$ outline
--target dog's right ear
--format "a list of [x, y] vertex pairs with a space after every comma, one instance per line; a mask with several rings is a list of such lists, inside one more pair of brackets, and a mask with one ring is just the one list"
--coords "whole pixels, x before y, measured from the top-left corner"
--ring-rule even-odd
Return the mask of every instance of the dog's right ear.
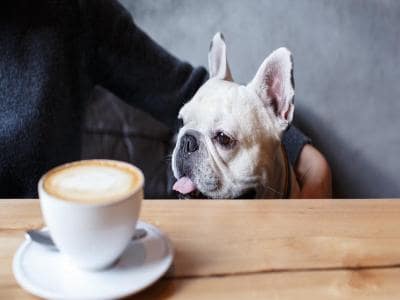
[[228, 63], [227, 58], [226, 49], [226, 45], [222, 33], [216, 33], [211, 42], [209, 51], [208, 56], [209, 68], [210, 78], [217, 78], [222, 80], [233, 81], [233, 80]]
[[264, 61], [260, 67], [252, 81], [247, 85], [256, 92], [265, 105], [271, 107], [279, 121], [282, 131], [292, 122], [294, 110], [294, 89], [293, 68], [293, 64], [291, 52], [286, 48], [279, 48], [269, 55]]

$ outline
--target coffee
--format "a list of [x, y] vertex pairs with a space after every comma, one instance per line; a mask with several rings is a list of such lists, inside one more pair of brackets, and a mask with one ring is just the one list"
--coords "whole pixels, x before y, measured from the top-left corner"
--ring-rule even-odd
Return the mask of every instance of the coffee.
[[95, 204], [113, 202], [128, 196], [142, 183], [142, 178], [140, 173], [133, 167], [126, 163], [116, 161], [104, 160], [84, 160], [63, 165], [52, 170], [45, 175], [43, 181], [43, 188], [49, 194], [61, 200], [89, 204]]
[[62, 165], [51, 170], [39, 179], [38, 190], [42, 213], [46, 224], [58, 249], [64, 254], [69, 257], [74, 264], [81, 268], [91, 270], [102, 270], [115, 262], [130, 242], [135, 230], [136, 223], [139, 216], [143, 194], [144, 177], [140, 169], [127, 163], [109, 160], [83, 160]]

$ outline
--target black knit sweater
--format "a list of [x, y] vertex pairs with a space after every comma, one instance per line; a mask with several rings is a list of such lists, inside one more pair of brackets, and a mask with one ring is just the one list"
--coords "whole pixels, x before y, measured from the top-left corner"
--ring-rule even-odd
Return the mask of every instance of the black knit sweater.
[[54, 166], [80, 158], [81, 142], [81, 121], [85, 105], [95, 84], [102, 85], [124, 100], [138, 108], [148, 112], [168, 126], [172, 127], [182, 103], [188, 100], [208, 77], [205, 68], [192, 68], [189, 64], [181, 62], [161, 48], [139, 29], [134, 24], [130, 15], [118, 2], [109, 0], [4, 0], [0, 2], [0, 198], [23, 197], [37, 197], [37, 183], [41, 175]]

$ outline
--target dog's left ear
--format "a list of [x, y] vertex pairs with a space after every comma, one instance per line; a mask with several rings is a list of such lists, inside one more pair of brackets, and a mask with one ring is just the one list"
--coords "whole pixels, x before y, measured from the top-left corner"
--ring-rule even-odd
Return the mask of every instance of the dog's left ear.
[[222, 33], [217, 32], [211, 41], [208, 56], [209, 68], [210, 78], [214, 77], [222, 80], [233, 81], [230, 69], [228, 64], [226, 50], [226, 45]]
[[282, 131], [290, 124], [293, 118], [294, 106], [294, 89], [293, 64], [291, 52], [286, 48], [280, 48], [276, 50], [266, 58], [260, 67], [252, 81], [248, 85], [248, 87], [252, 88], [266, 105], [271, 106], [279, 120]]

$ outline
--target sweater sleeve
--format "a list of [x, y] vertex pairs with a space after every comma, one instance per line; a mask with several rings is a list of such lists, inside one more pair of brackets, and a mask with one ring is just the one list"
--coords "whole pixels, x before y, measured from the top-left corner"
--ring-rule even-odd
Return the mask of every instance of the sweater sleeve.
[[284, 133], [282, 138], [282, 142], [284, 146], [288, 156], [289, 161], [294, 168], [297, 162], [301, 152], [303, 148], [306, 144], [311, 144], [311, 139], [303, 133], [303, 132], [293, 125], [290, 125]]
[[113, 0], [81, 0], [82, 17], [86, 19], [89, 32], [88, 37], [88, 67], [90, 75], [93, 79], [95, 84], [99, 84], [108, 89], [122, 99], [137, 108], [147, 112], [170, 128], [174, 127], [179, 110], [183, 103], [189, 100], [208, 77], [207, 71], [202, 67], [194, 68], [189, 64], [181, 61], [170, 54], [155, 42], [140, 29], [136, 26], [129, 12], [123, 8], [121, 4]]

